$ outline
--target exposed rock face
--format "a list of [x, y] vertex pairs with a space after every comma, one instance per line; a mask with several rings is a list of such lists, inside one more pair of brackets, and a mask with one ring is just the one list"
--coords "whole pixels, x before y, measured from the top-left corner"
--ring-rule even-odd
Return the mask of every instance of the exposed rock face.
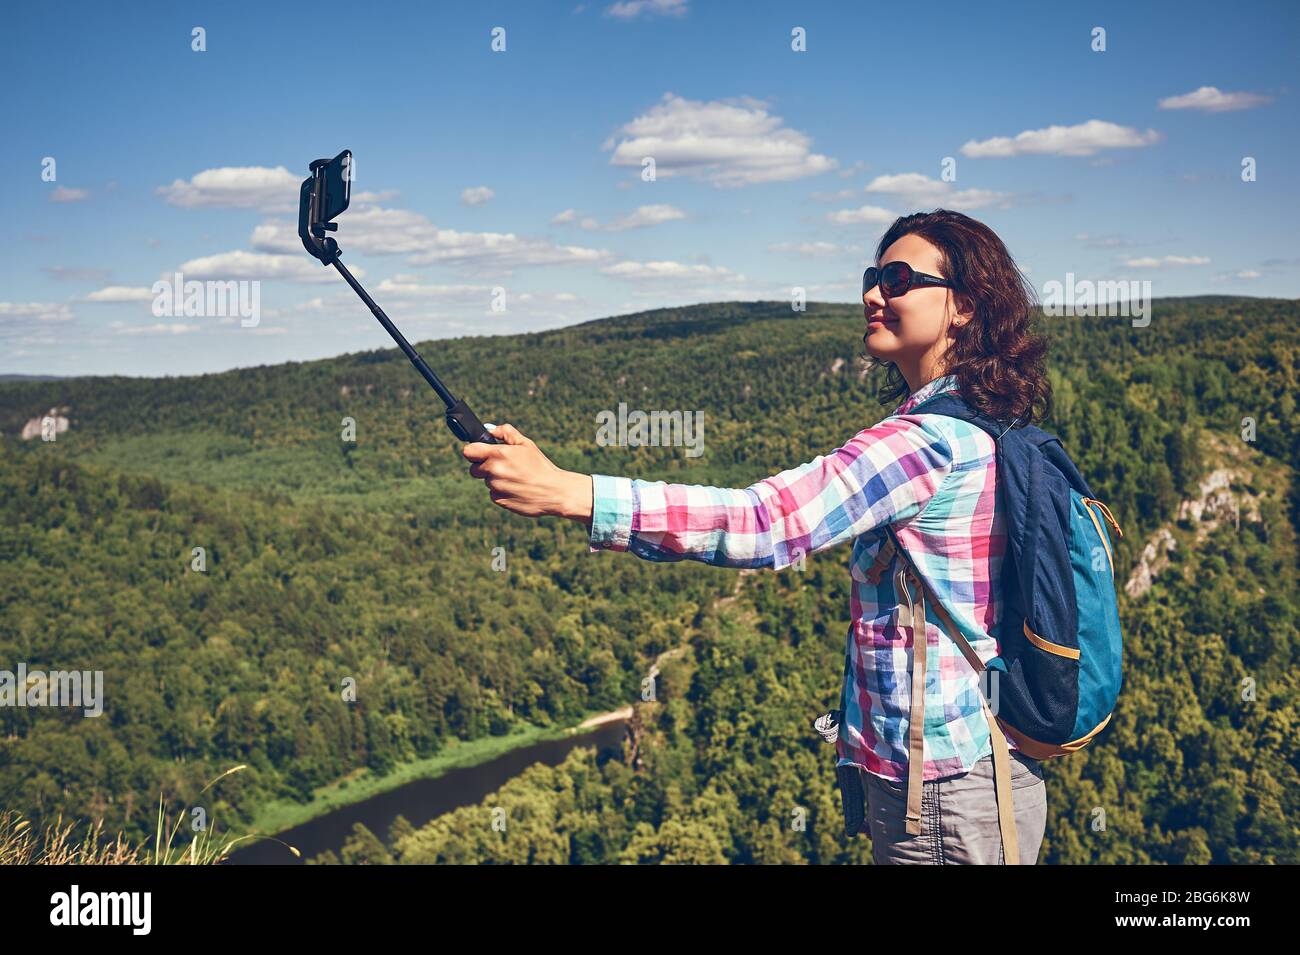
[[823, 370], [818, 375], [819, 380], [835, 376], [843, 369], [846, 364], [846, 360], [842, 357], [837, 357]]
[[25, 423], [21, 432], [21, 440], [30, 440], [42, 437], [45, 418], [52, 419], [53, 430], [55, 435], [65, 432], [69, 429], [69, 420], [64, 414], [70, 409], [65, 407], [61, 409], [51, 408], [46, 416], [32, 418]]
[[1124, 587], [1125, 593], [1134, 598], [1139, 597], [1151, 587], [1154, 577], [1169, 566], [1168, 552], [1176, 550], [1176, 541], [1169, 529], [1161, 527], [1155, 534], [1145, 547], [1136, 565]]
[[[1181, 501], [1176, 512], [1176, 522], [1192, 524], [1195, 530], [1195, 540], [1198, 544], [1214, 532], [1223, 521], [1231, 521], [1236, 529], [1240, 529], [1243, 514], [1249, 523], [1260, 522], [1259, 497], [1240, 488], [1251, 479], [1248, 470], [1227, 467], [1214, 470], [1200, 481], [1195, 498]], [[1151, 586], [1154, 579], [1171, 564], [1168, 554], [1177, 549], [1177, 541], [1169, 528], [1161, 527], [1149, 540], [1124, 587], [1125, 593], [1134, 598], [1142, 596]]]
[[1221, 520], [1232, 520], [1235, 527], [1240, 528], [1242, 503], [1246, 507], [1248, 521], [1259, 521], [1258, 503], [1255, 497], [1248, 494], [1242, 495], [1243, 500], [1239, 503], [1238, 496], [1231, 489], [1233, 482], [1245, 480], [1248, 476], [1231, 468], [1221, 468], [1212, 472], [1200, 482], [1198, 498], [1180, 502], [1177, 518], [1180, 522], [1186, 520], [1198, 525], [1198, 540], [1212, 532]]

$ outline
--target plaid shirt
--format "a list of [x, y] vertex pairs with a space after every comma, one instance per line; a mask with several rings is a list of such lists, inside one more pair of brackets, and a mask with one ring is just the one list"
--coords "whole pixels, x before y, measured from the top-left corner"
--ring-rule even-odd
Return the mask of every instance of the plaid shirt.
[[[1001, 515], [995, 511], [995, 443], [978, 427], [944, 415], [908, 415], [909, 410], [935, 393], [957, 390], [956, 377], [948, 374], [923, 385], [881, 422], [860, 432], [834, 451], [740, 490], [593, 475], [593, 510], [589, 550], [625, 550], [652, 561], [694, 560], [722, 567], [784, 569], [804, 556], [852, 539], [849, 627], [837, 749], [840, 764], [853, 764], [888, 780], [902, 782], [907, 775], [912, 628], [897, 625], [898, 596], [893, 578], [900, 556], [895, 555], [875, 585], [864, 576], [887, 537], [884, 527], [890, 523], [917, 567], [983, 662], [999, 652], [991, 632], [998, 617], [998, 582], [1007, 539]], [[992, 750], [977, 677], [953, 640], [945, 635], [927, 599], [927, 655], [923, 779], [932, 780], [967, 772]]]

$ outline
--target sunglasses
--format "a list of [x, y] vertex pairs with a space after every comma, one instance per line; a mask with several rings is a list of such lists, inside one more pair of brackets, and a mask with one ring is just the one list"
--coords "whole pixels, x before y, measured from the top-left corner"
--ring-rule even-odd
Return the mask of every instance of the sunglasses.
[[862, 289], [864, 295], [879, 282], [883, 296], [890, 298], [902, 296], [913, 288], [919, 286], [954, 288], [952, 284], [945, 279], [915, 270], [905, 261], [893, 261], [880, 268], [870, 267], [864, 271]]

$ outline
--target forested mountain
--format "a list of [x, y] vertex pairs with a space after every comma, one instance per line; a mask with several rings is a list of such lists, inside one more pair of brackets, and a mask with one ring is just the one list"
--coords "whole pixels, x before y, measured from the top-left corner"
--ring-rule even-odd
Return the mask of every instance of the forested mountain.
[[[864, 861], [867, 840], [842, 837], [831, 755], [809, 724], [838, 697], [847, 609], [847, 549], [812, 555], [805, 570], [748, 574], [691, 563], [653, 565], [626, 554], [589, 554], [581, 526], [513, 517], [491, 504], [441, 421], [441, 406], [397, 350], [188, 378], [0, 382], [0, 563], [0, 668], [104, 670], [105, 713], [0, 707], [0, 804], [36, 819], [94, 818], [137, 839], [151, 830], [157, 795], [188, 803], [206, 782], [238, 762], [251, 768], [224, 781], [210, 812], [245, 823], [270, 799], [297, 798], [360, 769], [376, 772], [524, 722], [551, 726], [639, 699], [648, 667], [668, 650], [654, 702], [637, 705], [637, 749], [610, 761], [579, 750], [560, 768], [530, 770], [480, 807], [459, 810], [378, 850], [399, 861]], [[1218, 298], [1157, 300], [1149, 326], [1135, 329], [1127, 318], [1043, 318], [1052, 346], [1053, 430], [1122, 525], [1116, 579], [1151, 578], [1120, 596], [1126, 643], [1125, 689], [1111, 726], [1081, 754], [1047, 763], [1050, 819], [1040, 862], [1297, 862], [1297, 528], [1300, 524], [1300, 426], [1296, 412], [1300, 308], [1294, 301]], [[888, 413], [861, 367], [861, 309], [763, 302], [658, 310], [534, 334], [426, 343], [420, 350], [484, 420], [513, 422], [566, 469], [740, 487], [826, 452]], [[626, 408], [704, 413], [704, 450], [599, 445], [597, 414]], [[56, 408], [69, 422], [53, 442], [20, 438], [25, 426]], [[505, 834], [490, 826], [489, 806], [508, 809]]]

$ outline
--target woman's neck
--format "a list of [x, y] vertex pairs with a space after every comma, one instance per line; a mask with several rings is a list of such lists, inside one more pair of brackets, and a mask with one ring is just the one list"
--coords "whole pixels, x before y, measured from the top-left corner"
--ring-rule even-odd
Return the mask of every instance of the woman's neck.
[[899, 369], [909, 386], [909, 393], [913, 394], [936, 379], [946, 376], [949, 372], [945, 369], [933, 365], [923, 369], [907, 369], [900, 366]]

